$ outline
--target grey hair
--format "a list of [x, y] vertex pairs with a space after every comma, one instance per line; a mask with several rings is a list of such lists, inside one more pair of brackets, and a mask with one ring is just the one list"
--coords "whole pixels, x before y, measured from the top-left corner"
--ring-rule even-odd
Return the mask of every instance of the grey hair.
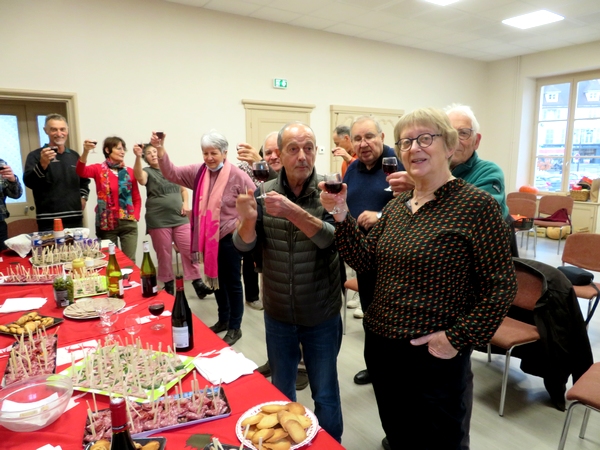
[[264, 138], [263, 144], [262, 148], [265, 149], [267, 140], [271, 138], [272, 136], [277, 135], [278, 135], [279, 132], [275, 131], [271, 132]]
[[334, 129], [334, 133], [336, 133], [340, 137], [345, 135], [350, 136], [350, 127], [349, 127], [345, 125], [339, 125]]
[[45, 128], [50, 120], [56, 120], [63, 121], [68, 124], [67, 119], [63, 116], [57, 113], [51, 113], [46, 116], [44, 127]]
[[350, 131], [354, 126], [355, 124], [360, 123], [366, 121], [371, 121], [375, 124], [377, 133], [381, 134], [383, 130], [382, 129], [380, 124], [373, 116], [369, 115], [364, 115], [356, 118], [352, 123], [350, 127]]
[[217, 132], [211, 131], [211, 132], [204, 134], [201, 139], [201, 146], [203, 150], [206, 148], [215, 148], [221, 151], [221, 153], [226, 153], [228, 150], [228, 141], [224, 136]]
[[309, 125], [303, 122], [299, 121], [292, 121], [284, 125], [278, 133], [277, 141], [277, 145], [280, 152], [283, 150], [283, 134], [290, 126], [295, 125], [301, 125], [309, 129], [311, 132], [314, 138], [316, 139], [314, 131]]
[[444, 108], [444, 112], [449, 115], [451, 113], [458, 113], [470, 119], [472, 126], [472, 128], [475, 133], [479, 133], [480, 129], [480, 125], [475, 116], [475, 115], [470, 106], [464, 105], [458, 103], [454, 103]]

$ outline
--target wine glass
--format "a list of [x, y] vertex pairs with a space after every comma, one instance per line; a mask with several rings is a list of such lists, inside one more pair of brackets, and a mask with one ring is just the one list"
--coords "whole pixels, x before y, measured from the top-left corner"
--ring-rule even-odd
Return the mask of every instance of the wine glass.
[[[90, 151], [90, 153], [95, 153], [93, 154], [97, 153], [96, 148], [97, 147], [93, 147]], [[94, 141], [90, 140], [90, 143], [93, 143], [94, 145], [95, 146], [97, 145], [97, 141]]]
[[[162, 302], [152, 302], [148, 307], [149, 312], [154, 316], [157, 317], [157, 321], [159, 316], [164, 312], [164, 303]], [[164, 328], [164, 324], [160, 323], [156, 323], [151, 326], [151, 329], [156, 331]]]
[[115, 309], [111, 302], [109, 298], [95, 298], [91, 300], [94, 309], [97, 313], [100, 319], [100, 321], [97, 325], [104, 334], [110, 332], [112, 326], [118, 319]]
[[[398, 170], [398, 165], [397, 167], [398, 162], [396, 157], [384, 157], [382, 160], [382, 168], [383, 172], [387, 175], [394, 173]], [[389, 186], [383, 190], [390, 192], [392, 191], [391, 186]]]
[[126, 317], [125, 322], [125, 331], [133, 337], [135, 334], [139, 333], [141, 329], [140, 318], [139, 314], [130, 314]]
[[[342, 188], [342, 179], [341, 174], [336, 172], [337, 173], [327, 173], [324, 177], [325, 189], [328, 193], [333, 194], [337, 194], [341, 192]], [[344, 211], [339, 210], [336, 205], [330, 213], [333, 214], [338, 214]]]
[[58, 163], [60, 162], [57, 158], [59, 147], [57, 146], [50, 146], [49, 148], [55, 152], [54, 158], [51, 161], [51, 163]]
[[268, 180], [269, 176], [269, 167], [267, 161], [260, 161], [252, 163], [253, 174], [256, 179], [260, 181], [260, 194], [257, 198], [267, 198], [264, 190], [264, 182]]

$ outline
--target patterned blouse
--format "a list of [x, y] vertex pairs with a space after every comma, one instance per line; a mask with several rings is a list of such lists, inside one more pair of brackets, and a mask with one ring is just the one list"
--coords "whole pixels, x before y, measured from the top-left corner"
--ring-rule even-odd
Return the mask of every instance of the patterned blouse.
[[502, 217], [498, 204], [490, 195], [459, 179], [448, 182], [435, 192], [435, 199], [426, 203], [413, 215], [409, 202], [413, 191], [404, 192], [387, 204], [380, 219], [367, 236], [361, 233], [351, 215], [336, 226], [336, 243], [343, 258], [356, 272], [378, 269], [375, 297], [365, 316], [365, 324], [372, 332], [391, 339], [412, 338], [444, 330], [451, 344], [459, 351], [469, 346], [478, 346], [487, 344], [506, 314], [516, 294], [516, 277], [509, 247], [509, 230]]

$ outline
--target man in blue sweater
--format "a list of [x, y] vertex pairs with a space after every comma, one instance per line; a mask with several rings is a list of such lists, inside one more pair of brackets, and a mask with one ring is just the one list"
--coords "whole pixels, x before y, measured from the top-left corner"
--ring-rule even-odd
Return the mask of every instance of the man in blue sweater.
[[[393, 149], [383, 144], [384, 134], [378, 122], [368, 115], [357, 118], [352, 124], [350, 131], [350, 136], [354, 151], [358, 158], [348, 168], [343, 180], [348, 185], [347, 203], [351, 215], [357, 219], [357, 223], [365, 234], [369, 231], [381, 216], [381, 211], [384, 207], [393, 197], [393, 192], [385, 190], [389, 185], [386, 179], [386, 175], [382, 170], [382, 157], [392, 157], [396, 156]], [[355, 311], [354, 316], [360, 319], [370, 304], [374, 295], [376, 276], [376, 271], [365, 273], [357, 273], [357, 277], [361, 307]], [[367, 370], [362, 370], [354, 376], [354, 382], [358, 384], [366, 384], [370, 382]], [[403, 171], [403, 166], [398, 160], [398, 170]]]

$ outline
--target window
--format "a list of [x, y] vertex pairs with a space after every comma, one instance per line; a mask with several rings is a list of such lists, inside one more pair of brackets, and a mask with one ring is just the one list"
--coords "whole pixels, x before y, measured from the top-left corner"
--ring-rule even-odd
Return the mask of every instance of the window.
[[567, 191], [583, 177], [600, 178], [600, 73], [589, 74], [589, 73], [542, 80], [538, 80], [538, 98], [536, 145], [536, 163], [534, 167], [534, 184], [540, 191], [551, 192]]

